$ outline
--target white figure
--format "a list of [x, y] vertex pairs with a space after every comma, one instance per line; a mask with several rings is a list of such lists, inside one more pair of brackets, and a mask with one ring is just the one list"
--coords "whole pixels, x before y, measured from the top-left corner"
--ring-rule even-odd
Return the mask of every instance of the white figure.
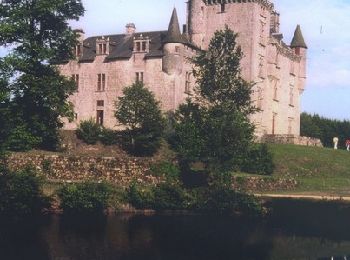
[[338, 137], [334, 137], [333, 140], [334, 145], [334, 149], [337, 150], [338, 148], [338, 144], [339, 140]]

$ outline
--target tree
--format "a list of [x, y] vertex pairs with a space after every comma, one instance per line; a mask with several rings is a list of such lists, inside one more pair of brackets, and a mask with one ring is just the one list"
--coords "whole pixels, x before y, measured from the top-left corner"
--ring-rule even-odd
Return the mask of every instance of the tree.
[[174, 145], [182, 161], [186, 160], [189, 165], [194, 162], [201, 162], [207, 171], [217, 176], [234, 169], [239, 169], [249, 152], [253, 137], [254, 127], [247, 117], [255, 111], [250, 98], [252, 88], [251, 84], [242, 79], [240, 72], [240, 61], [242, 57], [241, 49], [236, 43], [237, 34], [226, 27], [223, 31], [217, 31], [209, 45], [208, 51], [201, 53], [191, 60], [194, 66], [193, 74], [196, 79], [196, 85], [194, 91], [194, 98], [189, 100], [178, 109], [176, 113], [177, 123], [175, 127], [176, 131]]
[[139, 82], [135, 82], [132, 86], [124, 88], [122, 97], [118, 97], [118, 101], [116, 104], [116, 117], [119, 122], [126, 127], [126, 131], [129, 137], [129, 148], [132, 153], [136, 155], [150, 155], [157, 151], [160, 145], [160, 141], [165, 125], [164, 119], [161, 112], [159, 102], [155, 99], [154, 94], [144, 87], [143, 83]]
[[62, 76], [55, 66], [49, 64], [53, 62], [68, 60], [73, 57], [72, 50], [76, 43], [77, 36], [68, 25], [68, 21], [73, 19], [77, 20], [84, 12], [81, 0], [59, 0], [55, 1], [45, 0], [7, 0], [1, 2], [0, 11], [0, 46], [11, 47], [8, 55], [1, 61], [2, 67], [6, 68], [7, 76], [11, 80], [7, 82], [7, 89], [10, 98], [7, 102], [5, 108], [11, 116], [10, 131], [24, 132], [29, 139], [33, 141], [31, 145], [36, 148], [55, 149], [59, 143], [58, 129], [63, 126], [60, 117], [69, 117], [73, 115], [72, 105], [66, 100], [75, 90], [75, 85], [73, 81]]

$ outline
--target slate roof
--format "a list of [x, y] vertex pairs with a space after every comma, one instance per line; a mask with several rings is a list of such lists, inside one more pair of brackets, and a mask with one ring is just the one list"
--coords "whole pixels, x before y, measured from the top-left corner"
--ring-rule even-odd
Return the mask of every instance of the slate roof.
[[300, 25], [297, 25], [297, 27], [295, 31], [294, 36], [291, 43], [290, 47], [294, 48], [299, 47], [306, 48], [306, 49], [308, 48], [306, 44], [303, 36], [301, 30]]
[[177, 13], [175, 8], [174, 8], [170, 22], [168, 28], [168, 32], [166, 37], [164, 41], [164, 43], [186, 43], [187, 41], [183, 36], [180, 31], [179, 23]]
[[[142, 35], [145, 39], [147, 36], [150, 40], [149, 52], [145, 56], [145, 58], [158, 57], [163, 57], [163, 52], [162, 48], [163, 42], [167, 34], [167, 31], [156, 31], [152, 32], [145, 32], [135, 33], [131, 35], [124, 34], [112, 35], [105, 35], [104, 37], [105, 39], [109, 38], [109, 55], [106, 55], [105, 61], [120, 59], [127, 59], [131, 58], [133, 51], [133, 43], [134, 37], [138, 38]], [[93, 62], [96, 56], [96, 43], [97, 39], [101, 39], [102, 37], [101, 35], [96, 37], [90, 37], [84, 40], [83, 45], [83, 56], [79, 60], [79, 62]]]

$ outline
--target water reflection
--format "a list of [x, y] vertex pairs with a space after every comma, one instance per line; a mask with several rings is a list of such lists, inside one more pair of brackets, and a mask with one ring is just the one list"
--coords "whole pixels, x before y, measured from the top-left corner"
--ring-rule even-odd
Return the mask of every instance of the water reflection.
[[144, 259], [188, 260], [197, 259], [205, 260], [236, 259], [332, 259], [349, 259], [350, 251], [350, 208], [348, 204], [337, 203], [337, 204], [275, 200], [267, 204], [273, 209], [271, 216], [260, 220], [241, 217], [207, 216], [194, 215], [190, 216], [171, 216], [167, 215], [143, 216], [119, 215], [111, 217], [77, 218], [78, 219], [53, 216], [43, 221], [28, 221], [26, 225], [2, 225], [0, 231], [0, 259], [36, 259], [72, 260], [121, 259], [125, 260]]

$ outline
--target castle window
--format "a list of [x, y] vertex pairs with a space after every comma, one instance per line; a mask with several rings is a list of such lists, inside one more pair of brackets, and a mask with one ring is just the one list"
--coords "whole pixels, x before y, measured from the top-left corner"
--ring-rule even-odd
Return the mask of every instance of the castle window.
[[80, 57], [82, 54], [82, 44], [77, 44], [75, 47], [75, 57]]
[[74, 82], [75, 82], [77, 89], [79, 88], [79, 74], [72, 74], [72, 76], [71, 77]]
[[149, 37], [144, 37], [141, 35], [139, 36], [134, 38], [134, 49], [133, 47], [134, 52], [149, 52], [149, 44], [150, 42]]
[[147, 42], [145, 41], [143, 41], [142, 44], [142, 51], [146, 51]]
[[190, 82], [191, 84], [190, 80], [191, 74], [190, 72], [186, 72], [186, 77], [185, 88], [185, 92], [186, 94], [190, 94]]
[[262, 110], [262, 89], [259, 87], [257, 91], [257, 108], [260, 110]]
[[294, 90], [291, 86], [289, 94], [289, 104], [290, 106], [294, 106]]
[[109, 54], [109, 38], [106, 38], [102, 37], [101, 39], [97, 39], [96, 42], [96, 51], [97, 55], [105, 55]]
[[175, 51], [176, 53], [180, 53], [180, 47], [179, 46], [175, 46]]
[[226, 5], [227, 4], [223, 3], [221, 4], [220, 5], [220, 12], [223, 13], [226, 11]]
[[96, 123], [100, 125], [103, 125], [104, 121], [104, 111], [102, 110], [97, 110], [96, 113]]
[[136, 75], [136, 82], [138, 82], [143, 83], [144, 77], [144, 73], [142, 72], [136, 72], [135, 77]]
[[106, 78], [105, 74], [98, 74], [97, 87], [97, 91], [101, 92], [104, 91], [105, 91], [106, 82]]
[[276, 81], [274, 82], [273, 93], [273, 100], [278, 101], [279, 96], [278, 89], [278, 81]]
[[288, 135], [292, 135], [293, 131], [292, 132], [293, 128], [292, 125], [293, 127], [294, 118], [288, 118]]
[[97, 107], [103, 107], [104, 105], [104, 101], [102, 100], [98, 100], [97, 103]]

